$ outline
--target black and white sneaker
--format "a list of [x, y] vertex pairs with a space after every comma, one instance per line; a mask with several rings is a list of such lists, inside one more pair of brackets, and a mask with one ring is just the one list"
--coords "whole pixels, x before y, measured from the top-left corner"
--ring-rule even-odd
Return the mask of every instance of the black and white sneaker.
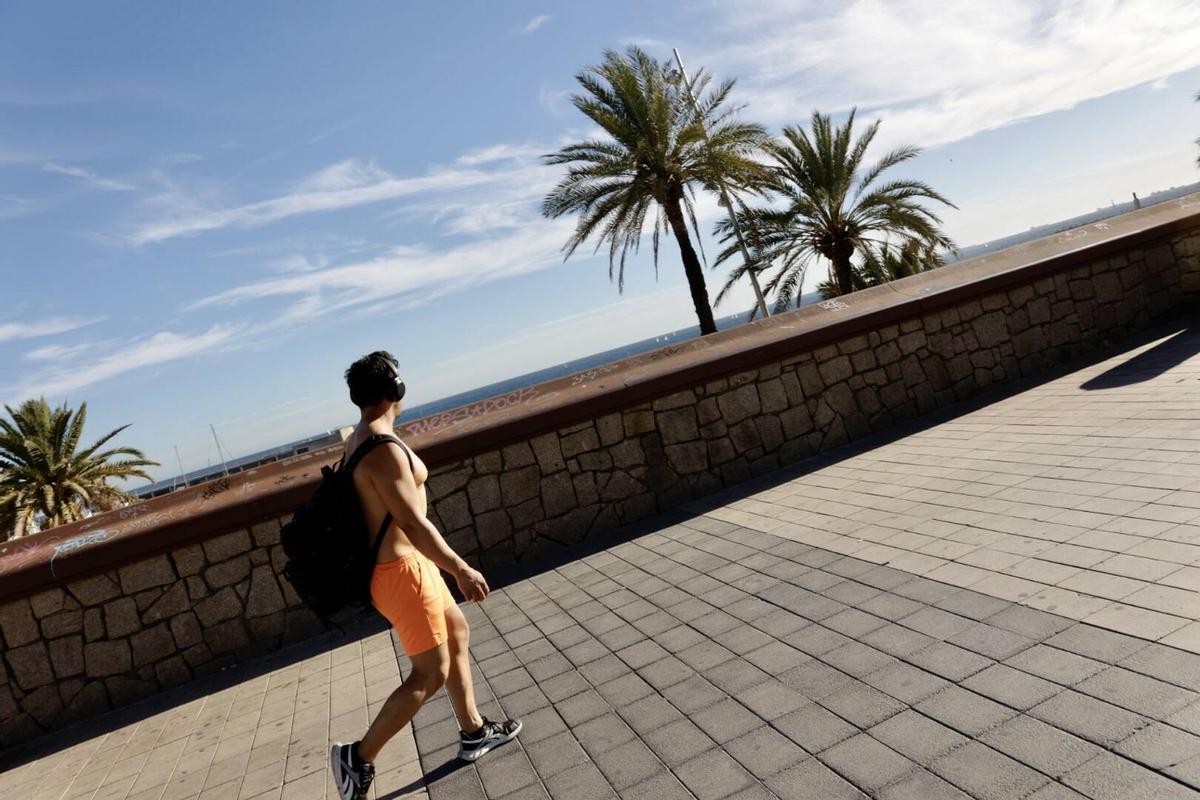
[[459, 760], [471, 762], [476, 760], [494, 748], [511, 740], [517, 736], [522, 728], [522, 721], [511, 719], [495, 723], [483, 717], [483, 724], [479, 730], [471, 734], [460, 732], [460, 749], [458, 755]]
[[369, 788], [374, 778], [374, 765], [356, 758], [354, 744], [336, 743], [331, 748], [330, 759], [334, 780], [341, 800], [365, 800]]

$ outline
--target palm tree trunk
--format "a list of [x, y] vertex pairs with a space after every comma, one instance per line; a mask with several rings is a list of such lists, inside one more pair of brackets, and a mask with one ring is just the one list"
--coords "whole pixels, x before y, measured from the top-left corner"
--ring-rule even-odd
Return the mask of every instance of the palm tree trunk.
[[700, 261], [692, 245], [682, 208], [682, 199], [678, 197], [671, 197], [663, 204], [668, 220], [679, 246], [695, 309], [703, 336], [717, 331], [708, 296], [705, 279]]
[[833, 260], [834, 272], [840, 295], [846, 295], [854, 292], [853, 279], [853, 271], [851, 260], [853, 253], [852, 248], [844, 251], [839, 250], [835, 252]]

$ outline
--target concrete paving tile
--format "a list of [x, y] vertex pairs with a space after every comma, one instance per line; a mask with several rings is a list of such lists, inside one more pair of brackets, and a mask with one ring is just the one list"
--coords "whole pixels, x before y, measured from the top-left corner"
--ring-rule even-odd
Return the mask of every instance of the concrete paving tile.
[[1013, 717], [1017, 712], [984, 697], [957, 686], [952, 685], [914, 706], [918, 711], [970, 737], [975, 737]]
[[969, 796], [940, 778], [926, 771], [916, 771], [906, 778], [882, 790], [878, 796], [883, 800], [970, 800]]
[[670, 774], [659, 774], [643, 782], [620, 791], [620, 797], [624, 800], [694, 800], [694, 796], [687, 790], [677, 778]]
[[980, 741], [1039, 771], [1056, 778], [1092, 759], [1102, 751], [1098, 746], [1029, 716], [1021, 715], [982, 735]]
[[1200, 694], [1120, 667], [1110, 667], [1076, 685], [1077, 690], [1123, 708], [1160, 720], [1200, 700]]
[[1125, 739], [1136, 731], [1150, 723], [1150, 719], [1069, 689], [1032, 708], [1029, 712], [1031, 716], [1105, 747], [1110, 746]]
[[1104, 753], [1063, 776], [1063, 783], [1096, 800], [1181, 800], [1195, 797], [1195, 790], [1145, 769], [1122, 757], [1108, 753]]
[[869, 729], [870, 735], [922, 766], [928, 766], [934, 759], [967, 742], [968, 738], [934, 720], [911, 709], [908, 709]]
[[867, 734], [859, 734], [825, 751], [819, 756], [820, 760], [868, 794], [874, 794], [885, 785], [896, 782], [908, 774], [919, 769], [916, 764]]
[[1171, 726], [1160, 723], [1155, 723], [1138, 731], [1114, 747], [1118, 753], [1155, 769], [1162, 770], [1187, 761], [1200, 758], [1200, 737]]
[[816, 759], [811, 758], [798, 765], [766, 779], [763, 783], [781, 800], [808, 800], [817, 797], [827, 800], [864, 800], [867, 796], [850, 783]]
[[996, 664], [962, 682], [962, 686], [984, 696], [1006, 705], [1022, 710], [1026, 710], [1064, 690], [1062, 686], [1003, 664]]
[[1047, 777], [1004, 755], [977, 742], [971, 742], [931, 762], [931, 770], [970, 795], [981, 800], [1006, 800], [1027, 796], [1050, 781]]

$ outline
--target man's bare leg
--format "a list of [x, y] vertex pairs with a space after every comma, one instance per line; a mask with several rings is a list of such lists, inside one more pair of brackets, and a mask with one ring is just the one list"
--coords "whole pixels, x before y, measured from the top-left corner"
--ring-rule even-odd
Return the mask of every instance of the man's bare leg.
[[450, 651], [446, 643], [437, 647], [410, 657], [413, 668], [408, 677], [388, 698], [358, 745], [358, 756], [368, 762], [373, 762], [387, 742], [410, 722], [424, 703], [437, 692], [446, 681], [451, 669]]
[[447, 607], [445, 612], [448, 634], [449, 658], [449, 673], [445, 684], [447, 693], [450, 697], [461, 730], [470, 733], [478, 730], [484, 724], [475, 702], [469, 654], [469, 626], [465, 617], [457, 605]]

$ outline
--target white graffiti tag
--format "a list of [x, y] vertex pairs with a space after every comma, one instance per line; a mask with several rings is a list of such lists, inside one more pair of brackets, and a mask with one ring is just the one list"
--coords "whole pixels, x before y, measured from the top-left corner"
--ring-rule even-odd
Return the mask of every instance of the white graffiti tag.
[[105, 541], [120, 531], [105, 529], [100, 529], [96, 531], [69, 539], [55, 546], [49, 565], [52, 576], [55, 575], [54, 568], [54, 561], [60, 555], [76, 551], [96, 543]]

